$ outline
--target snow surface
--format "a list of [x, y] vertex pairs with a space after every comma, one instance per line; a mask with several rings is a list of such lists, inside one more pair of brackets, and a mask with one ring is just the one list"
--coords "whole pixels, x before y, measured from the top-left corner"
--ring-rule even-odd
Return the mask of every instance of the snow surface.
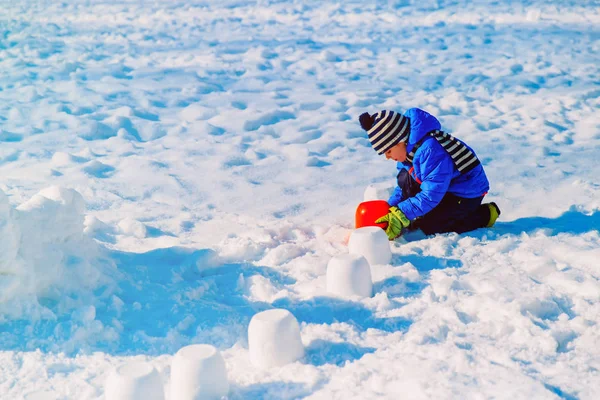
[[[228, 370], [230, 399], [600, 399], [600, 162], [600, 7], [597, 0], [469, 1], [465, 0], [307, 1], [284, 0], [156, 1], [126, 0], [0, 0], [0, 305], [0, 398], [33, 400], [104, 399], [104, 383], [116, 366], [138, 361], [152, 363], [162, 378], [168, 400], [173, 354], [186, 345], [209, 344], [220, 350]], [[333, 297], [326, 292], [326, 267], [331, 257], [346, 253], [356, 207], [369, 185], [394, 184], [395, 165], [375, 155], [357, 121], [359, 113], [387, 108], [401, 111], [420, 106], [439, 117], [445, 129], [476, 148], [491, 181], [489, 200], [497, 201], [503, 213], [495, 227], [461, 235], [409, 236], [392, 243], [392, 264], [372, 266], [374, 297], [352, 301]], [[252, 315], [275, 307], [290, 310], [299, 322], [306, 356], [279, 369], [257, 369], [249, 362], [247, 330]]]

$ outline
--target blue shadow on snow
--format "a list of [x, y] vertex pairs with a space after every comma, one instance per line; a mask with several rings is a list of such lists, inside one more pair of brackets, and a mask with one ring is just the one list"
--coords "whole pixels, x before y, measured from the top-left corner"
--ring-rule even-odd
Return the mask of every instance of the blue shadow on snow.
[[273, 303], [273, 307], [287, 309], [297, 318], [299, 322], [318, 324], [347, 323], [354, 326], [362, 331], [371, 328], [382, 330], [388, 332], [403, 331], [407, 331], [413, 321], [402, 318], [379, 318], [374, 316], [373, 311], [365, 307], [358, 303], [330, 297], [315, 297], [309, 300], [299, 301], [292, 301], [288, 298], [279, 299]]
[[[270, 268], [245, 264], [223, 263], [217, 259], [214, 251], [206, 249], [196, 250], [175, 247], [156, 250], [141, 254], [109, 251], [107, 257], [117, 265], [112, 284], [98, 288], [84, 298], [82, 294], [48, 293], [37, 301], [53, 313], [55, 317], [36, 320], [4, 320], [0, 322], [0, 341], [3, 350], [58, 352], [72, 353], [100, 351], [116, 355], [173, 353], [182, 346], [201, 340], [221, 348], [232, 346], [240, 337], [244, 337], [250, 318], [257, 312], [272, 308], [269, 304], [249, 301], [239, 283], [255, 275], [262, 275], [275, 286], [293, 284], [294, 280]], [[78, 311], [65, 306], [65, 304], [86, 304], [95, 306], [95, 316], [89, 321], [77, 316]]]
[[[219, 259], [213, 250], [172, 247], [139, 254], [108, 250], [105, 257], [116, 264], [112, 284], [98, 288], [84, 298], [82, 294], [52, 293], [38, 300], [56, 317], [37, 320], [5, 320], [0, 323], [0, 340], [2, 350], [60, 352], [72, 355], [100, 351], [114, 355], [157, 354], [174, 353], [185, 345], [202, 342], [224, 349], [246, 339], [248, 325], [253, 315], [270, 308], [286, 308], [302, 323], [329, 324], [340, 322], [351, 324], [361, 331], [372, 328], [390, 332], [408, 330], [412, 321], [401, 318], [379, 318], [362, 304], [335, 298], [321, 297], [300, 301], [285, 298], [271, 304], [249, 300], [244, 281], [256, 275], [264, 277], [275, 288], [294, 284], [295, 280], [271, 268], [240, 263], [226, 263]], [[309, 344], [304, 362], [317, 365], [331, 364], [338, 365], [353, 361], [375, 350], [344, 343], [316, 341]], [[94, 305], [91, 317], [80, 310], [81, 304]], [[65, 304], [76, 304], [75, 309]], [[262, 386], [256, 390], [269, 390]]]
[[366, 354], [375, 352], [376, 348], [357, 346], [349, 343], [341, 342], [333, 342], [321, 340], [313, 340], [306, 349], [306, 359], [311, 365], [320, 366], [327, 364], [333, 364], [339, 366], [344, 366], [347, 362], [351, 362], [359, 359]]
[[589, 215], [577, 210], [572, 206], [569, 210], [557, 218], [533, 217], [528, 217], [509, 222], [497, 222], [493, 229], [500, 234], [510, 233], [517, 234], [522, 232], [531, 233], [540, 229], [545, 229], [549, 231], [551, 235], [556, 235], [560, 233], [580, 234], [596, 230], [597, 232], [600, 227], [600, 211], [595, 211]]

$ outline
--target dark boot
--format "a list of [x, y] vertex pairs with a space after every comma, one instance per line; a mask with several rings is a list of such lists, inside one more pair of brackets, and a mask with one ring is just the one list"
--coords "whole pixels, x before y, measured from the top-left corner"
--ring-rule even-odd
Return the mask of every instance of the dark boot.
[[488, 222], [485, 227], [492, 227], [496, 221], [497, 219], [501, 214], [501, 212], [499, 208], [495, 202], [490, 202], [492, 203], [486, 203], [482, 204], [482, 206], [486, 206], [489, 210], [489, 214], [490, 214]]

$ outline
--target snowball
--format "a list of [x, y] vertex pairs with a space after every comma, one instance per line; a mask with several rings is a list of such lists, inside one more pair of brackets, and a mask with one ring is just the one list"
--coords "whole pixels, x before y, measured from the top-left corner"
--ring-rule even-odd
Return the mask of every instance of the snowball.
[[372, 297], [373, 289], [370, 266], [365, 257], [357, 254], [344, 254], [332, 258], [328, 263], [327, 272], [327, 292], [342, 296], [351, 296]]
[[304, 347], [301, 340], [299, 324], [296, 319], [288, 310], [280, 309], [273, 309], [255, 314], [249, 325], [248, 331], [249, 353], [251, 362], [256, 366], [266, 368], [281, 366], [292, 362], [304, 356]]
[[219, 351], [214, 346], [200, 344], [183, 347], [174, 355], [171, 371], [171, 383], [170, 398], [180, 400], [195, 400], [200, 399], [213, 400], [218, 400], [227, 395], [229, 391], [229, 385], [225, 363]]
[[131, 362], [122, 365], [114, 369], [109, 376], [105, 385], [105, 400], [137, 400], [141, 399], [148, 400], [165, 400], [162, 381], [160, 376], [156, 370], [151, 364], [143, 362]]
[[391, 262], [392, 256], [388, 238], [384, 231], [379, 227], [369, 226], [367, 227], [362, 227], [354, 230], [349, 238], [348, 247], [350, 253], [362, 255], [371, 265], [384, 264], [388, 264]]

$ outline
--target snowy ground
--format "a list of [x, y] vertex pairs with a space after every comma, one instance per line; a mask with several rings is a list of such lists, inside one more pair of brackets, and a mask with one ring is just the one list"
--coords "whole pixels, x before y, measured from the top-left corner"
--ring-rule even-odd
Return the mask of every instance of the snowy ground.
[[[131, 359], [151, 361], [162, 375], [168, 398], [170, 362], [177, 349], [192, 343], [209, 343], [222, 350], [231, 383], [230, 399], [600, 399], [600, 165], [597, 161], [600, 138], [600, 5], [594, 0], [467, 1], [463, 0], [316, 1], [236, 0], [204, 1], [78, 0], [0, 1], [0, 177], [0, 362], [0, 398], [36, 400], [104, 399], [104, 381], [113, 367]], [[392, 264], [372, 266], [376, 296], [365, 300], [332, 298], [325, 292], [325, 267], [332, 256], [345, 252], [355, 210], [368, 184], [393, 185], [395, 166], [374, 153], [357, 121], [359, 113], [387, 108], [402, 112], [410, 107], [421, 107], [438, 116], [447, 130], [476, 148], [493, 186], [487, 198], [499, 203], [503, 213], [496, 227], [462, 235], [414, 236], [394, 242]], [[299, 320], [307, 357], [276, 370], [257, 370], [248, 361], [247, 326], [255, 312], [275, 307], [289, 309]]]

